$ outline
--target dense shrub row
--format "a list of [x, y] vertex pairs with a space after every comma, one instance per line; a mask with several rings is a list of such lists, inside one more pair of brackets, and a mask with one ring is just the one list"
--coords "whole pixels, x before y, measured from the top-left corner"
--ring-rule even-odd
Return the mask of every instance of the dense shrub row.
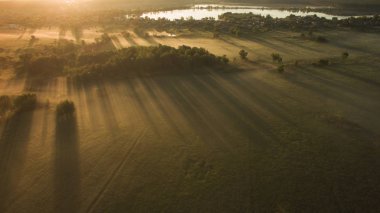
[[90, 77], [105, 76], [147, 75], [165, 73], [177, 73], [198, 70], [202, 70], [202, 68], [213, 68], [217, 67], [222, 68], [230, 61], [225, 56], [219, 57], [212, 54], [203, 48], [199, 48], [186, 46], [181, 46], [177, 48], [161, 45], [157, 46], [145, 47], [140, 46], [132, 47], [111, 52], [103, 53], [83, 54], [78, 57], [76, 69], [75, 67], [72, 72], [76, 76], [84, 78]]
[[36, 106], [37, 102], [37, 96], [34, 94], [22, 94], [24, 95], [14, 96], [0, 96], [0, 119], [5, 118], [8, 114], [24, 112], [33, 110]]
[[58, 75], [63, 74], [65, 66], [72, 65], [76, 61], [77, 53], [81, 50], [80, 46], [72, 42], [63, 40], [58, 43], [54, 45], [47, 45], [40, 48], [36, 48], [32, 51], [28, 51], [28, 48], [19, 53], [19, 59], [17, 69], [19, 74], [27, 73], [31, 77], [53, 77]]
[[20, 56], [21, 70], [29, 74], [30, 77], [45, 77], [56, 76], [62, 74], [68, 74], [72, 76], [89, 77], [105, 76], [136, 75], [185, 72], [190, 71], [199, 71], [203, 68], [224, 68], [229, 61], [226, 56], [219, 57], [209, 53], [206, 49], [186, 46], [181, 46], [177, 48], [161, 45], [148, 47], [137, 46], [111, 51], [85, 51], [86, 47], [80, 48], [72, 47], [71, 49], [63, 48], [65, 49], [55, 47], [45, 48], [43, 53], [36, 53], [32, 55], [25, 54]]
[[24, 95], [17, 96], [14, 98], [13, 103], [14, 109], [19, 112], [33, 110], [35, 107], [37, 103], [37, 96], [34, 94], [22, 94]]

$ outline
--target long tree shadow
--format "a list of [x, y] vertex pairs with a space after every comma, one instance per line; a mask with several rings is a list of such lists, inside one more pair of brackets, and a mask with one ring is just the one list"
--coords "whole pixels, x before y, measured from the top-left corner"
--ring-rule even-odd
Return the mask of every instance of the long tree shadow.
[[285, 79], [294, 85], [321, 97], [339, 102], [348, 106], [354, 107], [360, 110], [366, 111], [370, 110], [364, 105], [360, 103], [353, 101], [353, 97], [355, 97], [355, 93], [348, 92], [338, 85], [330, 84], [326, 82], [319, 79], [315, 79], [315, 76], [302, 74], [302, 76], [289, 76]]
[[[231, 141], [228, 140], [235, 132], [237, 126], [240, 132], [249, 140], [253, 140], [262, 142], [268, 140], [261, 135], [258, 129], [252, 126], [251, 118], [257, 122], [262, 120], [252, 111], [248, 111], [244, 106], [240, 106], [239, 103], [231, 103], [237, 99], [221, 93], [226, 92], [221, 85], [213, 84], [211, 79], [206, 76], [201, 77], [207, 79], [204, 81], [197, 77], [189, 75], [185, 81], [179, 82], [161, 82], [162, 90], [169, 96], [171, 101], [183, 116], [190, 128], [204, 141], [217, 146], [220, 149], [233, 152]], [[249, 119], [242, 117], [243, 113], [248, 113]], [[224, 125], [227, 120], [230, 125]], [[221, 90], [224, 92], [216, 92]]]
[[60, 40], [65, 39], [67, 31], [68, 30], [63, 27], [60, 27], [59, 32], [58, 39]]
[[112, 41], [112, 42], [117, 49], [119, 49], [123, 48], [123, 46], [120, 41], [118, 37], [115, 35], [114, 35], [110, 37]]
[[[380, 85], [380, 84], [368, 78], [368, 79], [348, 73], [349, 68], [347, 68], [344, 72], [340, 70], [336, 67], [327, 67], [323, 69], [329, 72], [325, 73], [327, 72], [319, 72], [314, 69], [313, 69], [306, 67], [302, 67], [302, 69], [298, 69], [297, 72], [307, 76], [311, 78], [321, 82], [325, 84], [331, 88], [334, 88], [354, 94], [358, 96], [365, 97], [370, 97], [367, 91], [363, 91], [356, 88], [352, 85], [348, 85], [343, 81], [343, 82], [338, 80], [342, 80], [348, 79], [352, 80], [355, 80], [363, 83], [368, 84], [379, 87]], [[336, 77], [334, 78], [329, 77], [328, 74], [335, 74]], [[339, 76], [339, 79], [335, 79], [338, 78]]]
[[[259, 139], [263, 141], [265, 140], [267, 143], [273, 140], [278, 142], [278, 139], [272, 131], [272, 128], [268, 122], [260, 116], [258, 112], [256, 112], [249, 103], [245, 102], [245, 103], [231, 91], [225, 86], [227, 85], [222, 86], [221, 83], [223, 82], [218, 82], [216, 78], [210, 77], [205, 80], [200, 78], [198, 80], [201, 84], [199, 87], [209, 91], [213, 93], [209, 98], [217, 98], [223, 105], [224, 114], [230, 116], [235, 119], [239, 118], [240, 120], [238, 123], [239, 129], [245, 133], [247, 137], [251, 139], [254, 138], [257, 140]], [[229, 84], [234, 88], [239, 88], [239, 90], [238, 91], [242, 93], [247, 93], [243, 90], [238, 87], [240, 86], [238, 81], [233, 84]], [[258, 95], [253, 97], [255, 100]]]
[[43, 120], [41, 131], [41, 143], [44, 144], [45, 144], [46, 141], [48, 136], [48, 132], [49, 118], [49, 100], [47, 100], [44, 105], [43, 114], [42, 120]]
[[27, 31], [26, 29], [22, 29], [24, 30], [22, 31], [17, 39], [18, 40], [22, 39]]
[[101, 82], [97, 81], [97, 91], [96, 95], [99, 101], [99, 105], [102, 113], [104, 117], [105, 124], [109, 130], [114, 131], [120, 128], [117, 120], [117, 116], [113, 108], [111, 103], [111, 99], [110, 95], [107, 90], [104, 82]]
[[345, 44], [344, 41], [337, 40], [333, 42], [332, 41], [332, 46], [333, 45], [338, 48], [346, 49], [347, 50], [360, 52], [362, 54], [370, 54], [374, 56], [379, 56], [380, 54], [377, 50], [371, 50], [371, 49], [364, 46], [356, 46], [352, 44]]
[[[285, 37], [272, 37], [272, 39], [282, 43], [291, 45], [295, 47], [301, 48], [307, 51], [310, 51], [316, 53], [321, 52], [321, 49], [311, 47], [308, 43], [305, 45], [303, 45], [307, 42], [314, 42], [316, 41], [304, 40], [301, 38], [294, 38], [290, 39]], [[322, 47], [320, 46], [319, 46], [320, 48]]]
[[[328, 71], [336, 73], [341, 75], [345, 77], [351, 78], [358, 81], [361, 81], [368, 84], [378, 87], [380, 87], [380, 82], [375, 79], [373, 79], [369, 77], [364, 77], [359, 75], [360, 73], [359, 71], [358, 74], [354, 75], [356, 74], [353, 72], [352, 73], [352, 68], [349, 68], [344, 71], [340, 69], [338, 68], [340, 67], [333, 67], [331, 66], [325, 69], [329, 70]], [[376, 68], [373, 68], [371, 67], [372, 70], [376, 70]]]
[[75, 115], [67, 115], [63, 116], [57, 116], [56, 120], [55, 153], [54, 175], [55, 197], [55, 212], [78, 212], [79, 210], [80, 175], [79, 161], [78, 138], [77, 122]]
[[72, 34], [74, 37], [77, 43], [81, 42], [80, 41], [83, 36], [83, 29], [79, 26], [75, 26], [70, 29]]
[[132, 80], [128, 79], [127, 83], [126, 85], [129, 91], [131, 91], [132, 97], [136, 100], [136, 104], [141, 111], [142, 111], [141, 115], [143, 119], [149, 123], [149, 125], [152, 129], [156, 135], [160, 135], [156, 125], [155, 122], [155, 121], [148, 109], [148, 108], [144, 102], [144, 101], [141, 95], [138, 91], [136, 84], [134, 84]]
[[158, 109], [170, 126], [173, 131], [180, 137], [182, 141], [186, 141], [187, 139], [186, 135], [182, 133], [179, 127], [176, 123], [176, 121], [168, 111], [168, 109], [166, 109], [164, 103], [163, 105], [164, 100], [162, 100], [158, 97], [157, 93], [158, 92], [154, 90], [154, 84], [151, 80], [143, 79], [142, 77], [141, 81], [147, 91], [149, 96], [156, 104], [157, 109]]
[[20, 173], [24, 164], [27, 144], [29, 140], [31, 125], [33, 114], [32, 112], [21, 112], [23, 113], [18, 113], [12, 116], [8, 119], [5, 122], [4, 128], [0, 140], [0, 212], [5, 212], [11, 195], [15, 188], [21, 176]]
[[130, 45], [131, 46], [137, 46], [138, 45], [136, 41], [130, 37], [125, 37], [125, 39]]
[[154, 39], [155, 38], [151, 36], [147, 36], [145, 37], [139, 37], [143, 40], [144, 40], [149, 43], [149, 44], [155, 46], [153, 45], [158, 45], [159, 43]]

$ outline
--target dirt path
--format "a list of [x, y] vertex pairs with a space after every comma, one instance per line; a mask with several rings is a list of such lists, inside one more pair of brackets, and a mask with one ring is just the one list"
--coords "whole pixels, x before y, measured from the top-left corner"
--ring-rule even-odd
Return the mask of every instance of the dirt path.
[[127, 160], [130, 154], [135, 148], [144, 136], [146, 129], [143, 129], [141, 133], [137, 135], [136, 139], [133, 140], [128, 151], [125, 154], [122, 160], [111, 174], [104, 185], [91, 203], [88, 208], [86, 212], [93, 212], [96, 207], [97, 202], [101, 199], [102, 196], [105, 192], [109, 186], [127, 162]]

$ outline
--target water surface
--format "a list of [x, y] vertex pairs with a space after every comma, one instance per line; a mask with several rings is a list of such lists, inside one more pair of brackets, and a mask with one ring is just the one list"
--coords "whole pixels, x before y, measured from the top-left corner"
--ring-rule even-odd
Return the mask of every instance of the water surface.
[[344, 19], [350, 16], [344, 16], [330, 15], [325, 13], [319, 12], [289, 11], [256, 6], [228, 5], [203, 4], [201, 5], [194, 5], [193, 7], [186, 9], [178, 9], [166, 11], [150, 12], [145, 13], [140, 17], [147, 17], [153, 19], [165, 18], [170, 20], [174, 20], [183, 18], [187, 19], [191, 17], [197, 20], [205, 18], [211, 18], [218, 19], [219, 15], [229, 12], [234, 13], [251, 13], [264, 16], [270, 15], [274, 18], [284, 18], [291, 15], [302, 16], [316, 15], [319, 17], [323, 17], [327, 19], [331, 19], [335, 17], [339, 19]]

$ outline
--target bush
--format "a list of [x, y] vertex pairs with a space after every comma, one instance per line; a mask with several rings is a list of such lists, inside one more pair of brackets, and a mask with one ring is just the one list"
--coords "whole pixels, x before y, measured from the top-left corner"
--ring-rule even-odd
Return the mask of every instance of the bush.
[[318, 65], [322, 66], [326, 66], [329, 65], [329, 60], [327, 59], [320, 59], [318, 63]]
[[324, 43], [328, 42], [328, 41], [325, 37], [321, 36], [318, 36], [316, 39], [317, 42]]
[[349, 53], [347, 52], [343, 52], [342, 55], [342, 59], [347, 59], [349, 57]]
[[285, 70], [285, 69], [284, 65], [279, 65], [277, 69], [277, 70], [279, 73], [283, 73]]
[[32, 110], [36, 107], [37, 101], [37, 96], [34, 94], [23, 94], [25, 95], [15, 96], [0, 96], [0, 120], [9, 116], [15, 115], [15, 114], [27, 111], [31, 111]]
[[283, 60], [281, 55], [278, 53], [272, 53], [271, 57], [272, 57], [273, 62], [283, 63], [282, 62]]
[[239, 54], [242, 60], [243, 58], [243, 60], [247, 59], [248, 53], [248, 52], [243, 49], [239, 51]]
[[21, 112], [33, 110], [36, 106], [37, 102], [37, 96], [34, 94], [25, 94], [16, 97], [13, 102], [14, 108], [16, 112]]
[[75, 110], [75, 106], [73, 102], [68, 100], [66, 100], [61, 102], [57, 105], [56, 112], [58, 117], [59, 116], [70, 116], [74, 114]]
[[229, 62], [229, 60], [226, 55], [221, 56], [223, 57], [219, 57], [221, 61], [225, 64], [228, 64]]

